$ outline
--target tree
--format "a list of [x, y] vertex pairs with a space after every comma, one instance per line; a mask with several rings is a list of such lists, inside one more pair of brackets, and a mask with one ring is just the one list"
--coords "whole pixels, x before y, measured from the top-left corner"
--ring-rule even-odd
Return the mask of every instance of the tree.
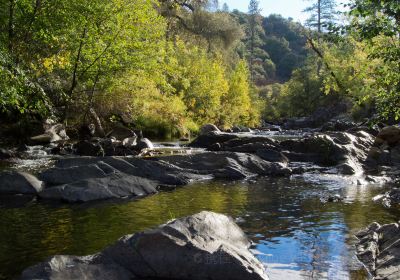
[[257, 0], [250, 0], [250, 2], [248, 8], [249, 23], [250, 39], [249, 37], [250, 45], [250, 55], [249, 59], [250, 71], [251, 81], [254, 81], [253, 65], [255, 56], [254, 55], [256, 36], [256, 29], [258, 24], [259, 26], [259, 18], [261, 10], [259, 7], [259, 1]]
[[229, 13], [230, 11], [230, 9], [227, 3], [225, 1], [222, 7], [222, 12]]
[[336, 18], [336, 5], [335, 0], [312, 0], [314, 3], [310, 6], [306, 8], [303, 12], [311, 14], [310, 15], [306, 22], [306, 26], [317, 30], [318, 34], [322, 33], [330, 24], [333, 24]]
[[377, 104], [378, 111], [383, 119], [400, 119], [400, 48], [400, 6], [398, 0], [377, 1], [369, 0], [355, 0], [350, 5], [350, 14], [353, 18], [348, 30], [355, 33], [359, 40], [365, 41], [369, 47], [368, 51], [370, 59], [378, 59], [382, 61], [381, 65], [375, 68], [376, 84], [376, 92], [375, 96]]

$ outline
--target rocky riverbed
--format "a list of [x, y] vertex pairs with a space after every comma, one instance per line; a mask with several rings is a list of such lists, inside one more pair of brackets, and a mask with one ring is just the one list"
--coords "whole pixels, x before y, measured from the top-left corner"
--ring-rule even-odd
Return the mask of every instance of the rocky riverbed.
[[[19, 171], [5, 171], [0, 174], [0, 193], [3, 198], [17, 196], [25, 201], [21, 206], [36, 200], [43, 204], [52, 201], [76, 203], [110, 200], [119, 203], [173, 190], [179, 187], [218, 180], [223, 182], [238, 181], [257, 182], [260, 177], [293, 179], [299, 176], [304, 180], [312, 184], [330, 184], [330, 191], [316, 194], [321, 203], [342, 203], [348, 200], [341, 187], [348, 184], [354, 188], [374, 186], [385, 186], [387, 192], [383, 192], [388, 198], [395, 197], [394, 190], [387, 189], [392, 184], [396, 184], [399, 172], [397, 163], [400, 130], [396, 127], [389, 127], [372, 134], [370, 130], [361, 127], [351, 128], [344, 131], [298, 133], [297, 137], [285, 137], [284, 133], [276, 137], [260, 131], [232, 133], [221, 132], [211, 124], [203, 128], [200, 136], [189, 145], [189, 149], [197, 152], [180, 155], [166, 155], [160, 156], [154, 153], [154, 145], [146, 141], [146, 147], [129, 149], [121, 140], [85, 140], [87, 147], [83, 150], [90, 151], [94, 147], [101, 147], [102, 154], [79, 151], [79, 145], [72, 147], [71, 153], [63, 154], [69, 149], [63, 144], [51, 149], [53, 154], [51, 168], [45, 167], [35, 175]], [[103, 257], [90, 257], [55, 258], [53, 262], [79, 263], [78, 268], [82, 265], [102, 264]], [[6, 161], [15, 158], [18, 151], [3, 151], [2, 156]], [[130, 150], [138, 150], [137, 155], [120, 153], [122, 146]], [[91, 156], [77, 156], [72, 153], [87, 154]], [[132, 138], [131, 145], [135, 146]], [[112, 149], [103, 147], [116, 147]]]

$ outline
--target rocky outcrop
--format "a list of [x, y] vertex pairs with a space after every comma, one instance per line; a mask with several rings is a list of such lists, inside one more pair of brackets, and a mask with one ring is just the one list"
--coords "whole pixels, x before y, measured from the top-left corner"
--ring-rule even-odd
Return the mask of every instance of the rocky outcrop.
[[353, 133], [345, 132], [335, 132], [319, 133], [306, 136], [302, 138], [280, 141], [273, 140], [265, 136], [241, 137], [236, 135], [220, 133], [211, 133], [199, 136], [190, 146], [205, 148], [214, 151], [219, 151], [242, 152], [255, 154], [267, 161], [278, 162], [285, 164], [289, 161], [296, 162], [311, 162], [326, 166], [336, 166], [338, 171], [343, 174], [350, 175], [363, 172], [363, 165], [371, 148], [374, 141], [374, 137], [368, 133], [363, 131], [358, 131]]
[[343, 174], [350, 175], [362, 172], [363, 170], [362, 165], [366, 159], [368, 152], [372, 145], [374, 140], [374, 136], [362, 131], [352, 134], [345, 132], [332, 132], [324, 134], [318, 134], [298, 140], [288, 140], [280, 142], [280, 147], [284, 150], [283, 154], [288, 157], [291, 161], [299, 161], [312, 162], [323, 165], [332, 166], [336, 166], [339, 172]]
[[147, 160], [138, 158], [98, 157], [87, 157], [67, 158], [58, 161], [55, 167], [42, 172], [39, 177], [48, 187], [38, 195], [43, 198], [63, 200], [69, 202], [83, 202], [102, 199], [141, 196], [154, 193], [158, 187], [182, 186], [194, 181], [207, 180], [215, 178], [219, 179], [234, 180], [244, 179], [260, 175], [281, 176], [290, 174], [291, 170], [281, 163], [266, 161], [256, 155], [243, 153], [221, 152], [208, 152], [199, 154], [180, 156], [169, 156]]
[[210, 212], [202, 212], [191, 216], [171, 221], [154, 229], [123, 237], [115, 244], [95, 255], [83, 257], [69, 256], [54, 256], [47, 261], [36, 265], [25, 270], [20, 279], [26, 280], [31, 279], [110, 279], [136, 279], [217, 280], [264, 280], [268, 279], [263, 266], [249, 251], [250, 242], [240, 228], [227, 216]]
[[0, 172], [0, 194], [36, 194], [43, 189], [43, 182], [39, 180], [34, 176], [30, 174], [23, 172], [8, 171]]
[[389, 126], [383, 128], [378, 134], [374, 142], [373, 146], [370, 150], [368, 156], [368, 162], [370, 166], [378, 169], [382, 166], [396, 166], [400, 165], [400, 126]]
[[211, 174], [216, 178], [231, 179], [229, 180], [242, 179], [259, 175], [264, 176], [264, 175], [281, 176], [290, 174], [291, 170], [287, 168], [282, 164], [269, 162], [264, 160], [256, 155], [244, 153], [222, 152], [209, 152], [192, 155], [164, 157], [163, 160], [176, 166], [195, 171], [201, 174]]
[[373, 275], [374, 279], [385, 280], [393, 280], [400, 279], [400, 244], [399, 240], [400, 236], [400, 229], [398, 223], [387, 224], [382, 226], [377, 223], [373, 223], [365, 229], [356, 234], [356, 237], [360, 240], [356, 246], [358, 259], [362, 262], [372, 275]]

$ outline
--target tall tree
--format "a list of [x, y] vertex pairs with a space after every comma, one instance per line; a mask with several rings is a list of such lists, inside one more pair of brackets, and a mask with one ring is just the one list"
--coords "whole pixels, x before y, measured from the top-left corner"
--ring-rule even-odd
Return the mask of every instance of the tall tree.
[[335, 0], [312, 0], [313, 4], [302, 11], [311, 15], [306, 21], [306, 25], [311, 28], [316, 29], [318, 33], [322, 33], [324, 30], [326, 28], [335, 21], [337, 13], [336, 8], [336, 4]]
[[254, 81], [253, 69], [254, 67], [255, 50], [256, 30], [257, 25], [259, 25], [259, 18], [261, 10], [259, 6], [259, 1], [257, 0], [250, 0], [250, 2], [248, 8], [249, 24], [250, 38], [250, 56], [249, 60], [250, 70], [251, 80]]
[[229, 13], [230, 11], [230, 9], [227, 3], [225, 1], [222, 7], [222, 12], [224, 12]]

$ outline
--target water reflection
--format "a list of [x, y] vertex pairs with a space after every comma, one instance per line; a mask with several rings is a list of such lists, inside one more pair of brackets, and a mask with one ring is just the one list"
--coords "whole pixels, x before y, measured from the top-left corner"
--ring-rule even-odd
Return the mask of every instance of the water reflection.
[[31, 202], [24, 208], [7, 208], [0, 202], [0, 245], [0, 274], [5, 278], [17, 275], [25, 267], [42, 260], [53, 254], [91, 254], [103, 248], [123, 235], [143, 230], [165, 222], [173, 218], [189, 215], [205, 209], [232, 215], [254, 242], [253, 248], [258, 258], [264, 262], [272, 279], [365, 279], [366, 275], [356, 260], [351, 246], [354, 242], [353, 233], [373, 221], [384, 222], [396, 221], [399, 213], [398, 209], [386, 209], [370, 201], [377, 192], [383, 191], [381, 187], [371, 187], [354, 190], [357, 186], [342, 184], [342, 192], [352, 192], [352, 200], [345, 203], [333, 203], [323, 204], [318, 197], [325, 191], [331, 192], [330, 184], [317, 184], [298, 178], [264, 179], [252, 184], [242, 182], [236, 183], [210, 182], [193, 185], [172, 192], [162, 193], [140, 200], [122, 203], [106, 202], [94, 205], [59, 205], [55, 206], [43, 203]]

